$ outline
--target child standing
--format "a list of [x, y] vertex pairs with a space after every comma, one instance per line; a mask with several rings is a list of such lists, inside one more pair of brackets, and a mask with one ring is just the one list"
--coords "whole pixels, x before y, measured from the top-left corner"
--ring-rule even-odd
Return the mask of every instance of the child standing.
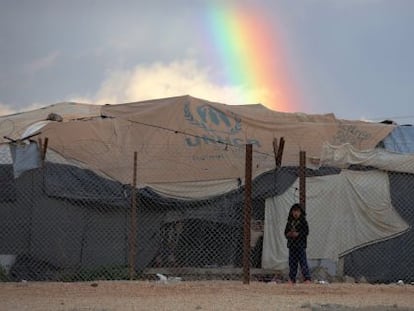
[[305, 283], [310, 283], [311, 279], [310, 273], [308, 265], [306, 252], [307, 242], [307, 237], [309, 233], [309, 229], [305, 211], [302, 208], [300, 204], [296, 203], [291, 207], [284, 233], [287, 240], [287, 246], [289, 250], [289, 283], [294, 284], [296, 283], [296, 278], [298, 265], [300, 265], [302, 274], [304, 278]]

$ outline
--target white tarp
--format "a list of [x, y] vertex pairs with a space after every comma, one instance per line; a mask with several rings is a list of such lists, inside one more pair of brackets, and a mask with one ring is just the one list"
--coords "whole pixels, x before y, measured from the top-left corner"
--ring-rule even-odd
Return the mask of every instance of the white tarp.
[[15, 178], [19, 177], [23, 172], [33, 169], [41, 167], [41, 162], [40, 151], [36, 142], [31, 142], [29, 143], [10, 143], [9, 145], [10, 149], [10, 153], [13, 161], [13, 169]]
[[337, 146], [333, 146], [325, 142], [322, 147], [322, 152], [320, 165], [325, 166], [332, 166], [342, 168], [346, 168], [352, 165], [358, 164], [356, 165], [370, 166], [387, 171], [404, 172], [414, 174], [414, 154], [400, 153], [388, 151], [380, 148], [364, 150], [358, 150], [348, 143]]
[[[306, 193], [307, 219], [309, 223], [310, 230], [307, 253], [309, 259], [329, 259], [337, 261], [339, 257], [357, 248], [383, 240], [391, 238], [406, 231], [409, 227], [392, 206], [389, 189], [389, 182], [387, 174], [379, 171], [357, 171], [343, 170], [341, 174], [306, 178]], [[298, 180], [282, 195], [267, 199], [265, 206], [265, 218], [262, 265], [266, 269], [285, 269], [288, 265], [288, 252], [284, 230], [291, 205], [299, 200]]]

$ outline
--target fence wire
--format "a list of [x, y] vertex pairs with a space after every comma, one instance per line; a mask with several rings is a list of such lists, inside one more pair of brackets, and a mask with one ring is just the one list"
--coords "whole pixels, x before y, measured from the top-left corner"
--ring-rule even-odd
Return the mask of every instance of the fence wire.
[[[15, 168], [7, 153], [0, 153], [0, 265], [0, 281], [32, 280], [37, 281], [83, 281], [98, 280], [159, 279], [161, 275], [173, 280], [202, 280], [211, 279], [242, 280], [245, 269], [243, 258], [249, 256], [249, 276], [250, 280], [285, 282], [288, 278], [286, 240], [283, 233], [288, 208], [299, 200], [298, 167], [282, 167], [253, 176], [251, 202], [250, 223], [245, 227], [245, 146], [228, 146], [224, 144], [219, 148], [231, 148], [219, 161], [239, 175], [218, 181], [195, 182], [203, 179], [203, 167], [190, 182], [145, 184], [140, 179], [141, 164], [134, 165], [132, 153], [130, 163], [113, 164], [130, 168], [130, 184], [121, 184], [83, 164], [65, 161], [51, 150], [40, 167], [28, 170], [15, 177]], [[365, 167], [352, 167], [346, 170], [330, 167], [306, 170], [306, 210], [310, 228], [307, 250], [313, 281], [395, 282], [399, 280], [414, 282], [414, 236], [411, 228], [414, 221], [414, 178], [412, 174], [380, 171]], [[176, 166], [174, 161], [164, 173], [174, 177]], [[253, 164], [264, 155], [253, 153]], [[249, 246], [246, 252], [246, 228], [250, 231], [248, 242]], [[137, 175], [137, 187], [133, 188], [134, 169]], [[149, 145], [141, 149], [151, 153]]]

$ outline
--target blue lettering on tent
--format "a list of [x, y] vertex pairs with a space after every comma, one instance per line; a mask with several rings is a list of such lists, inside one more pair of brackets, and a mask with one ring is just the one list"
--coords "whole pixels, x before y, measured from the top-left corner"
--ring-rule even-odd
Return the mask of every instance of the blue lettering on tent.
[[[195, 109], [196, 113], [192, 113], [189, 103], [184, 106], [184, 117], [191, 125], [196, 126], [206, 132], [206, 134], [198, 136], [189, 136], [185, 138], [185, 144], [189, 147], [196, 147], [205, 144], [213, 145], [218, 144], [225, 144], [240, 147], [247, 144], [251, 144], [258, 148], [261, 148], [261, 143], [256, 139], [246, 139], [235, 137], [231, 137], [238, 134], [242, 130], [241, 119], [236, 114], [229, 112], [226, 113], [217, 109], [209, 104], [204, 104], [199, 106]], [[224, 138], [218, 135], [226, 136]]]

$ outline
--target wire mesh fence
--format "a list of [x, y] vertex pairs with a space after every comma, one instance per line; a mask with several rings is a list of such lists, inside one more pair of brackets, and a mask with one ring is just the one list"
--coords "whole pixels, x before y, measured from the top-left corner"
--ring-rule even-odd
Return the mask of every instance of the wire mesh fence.
[[[25, 171], [16, 178], [16, 166], [8, 152], [0, 153], [1, 186], [0, 191], [0, 257], [2, 268], [0, 275], [2, 281], [36, 280], [73, 281], [139, 279], [158, 279], [165, 276], [172, 280], [232, 279], [241, 281], [247, 274], [250, 280], [284, 282], [288, 280], [288, 251], [284, 231], [290, 207], [301, 200], [300, 168], [280, 166], [273, 170], [260, 172], [257, 165], [263, 158], [276, 156], [256, 153], [253, 145], [252, 164], [254, 173], [250, 186], [246, 173], [246, 146], [226, 143], [211, 145], [223, 151], [215, 160], [235, 174], [220, 180], [207, 180], [203, 178], [206, 167], [200, 166], [191, 180], [174, 183], [144, 183], [140, 178], [142, 170], [147, 170], [151, 163], [140, 163], [140, 152], [152, 153], [154, 148], [165, 148], [166, 179], [172, 179], [183, 166], [177, 165], [177, 159], [184, 163], [190, 159], [181, 158], [173, 146], [142, 146], [134, 162], [134, 154], [130, 155], [130, 162], [112, 164], [128, 169], [130, 183], [121, 183], [85, 164], [64, 159], [52, 149], [48, 149], [40, 167]], [[414, 281], [414, 237], [411, 227], [414, 221], [414, 178], [412, 174], [377, 170], [371, 167], [352, 166], [346, 169], [326, 166], [304, 170], [306, 193], [304, 205], [309, 226], [307, 254], [313, 281], [336, 281], [377, 282]], [[97, 149], [94, 160], [99, 161], [100, 153]], [[247, 197], [246, 192], [247, 186], [251, 187]]]

